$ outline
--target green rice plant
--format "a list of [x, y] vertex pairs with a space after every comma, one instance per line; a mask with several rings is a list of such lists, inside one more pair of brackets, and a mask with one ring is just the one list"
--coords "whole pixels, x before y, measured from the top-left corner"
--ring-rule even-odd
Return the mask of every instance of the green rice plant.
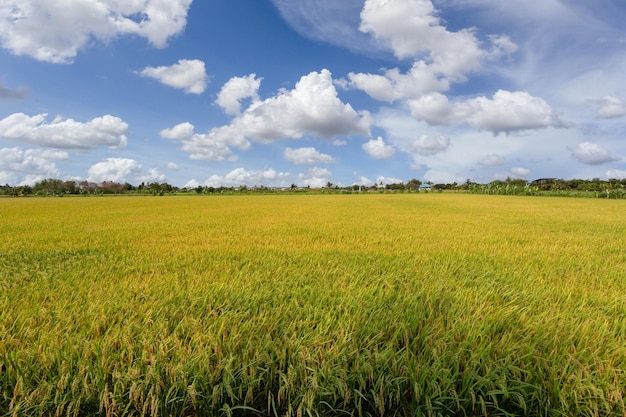
[[380, 416], [494, 415], [623, 416], [626, 412], [626, 300], [624, 286], [626, 267], [624, 201], [423, 193], [396, 195], [266, 195], [148, 198], [3, 199], [0, 203], [0, 411], [0, 415], [119, 416], [321, 415]]

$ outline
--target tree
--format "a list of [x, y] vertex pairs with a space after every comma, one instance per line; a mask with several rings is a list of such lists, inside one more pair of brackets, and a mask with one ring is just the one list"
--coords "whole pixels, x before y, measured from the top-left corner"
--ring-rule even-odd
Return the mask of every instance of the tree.
[[33, 190], [36, 194], [43, 195], [54, 195], [61, 194], [63, 190], [63, 181], [57, 179], [49, 178], [38, 182], [34, 184]]
[[418, 191], [422, 183], [420, 180], [413, 178], [407, 182], [407, 187], [409, 190]]

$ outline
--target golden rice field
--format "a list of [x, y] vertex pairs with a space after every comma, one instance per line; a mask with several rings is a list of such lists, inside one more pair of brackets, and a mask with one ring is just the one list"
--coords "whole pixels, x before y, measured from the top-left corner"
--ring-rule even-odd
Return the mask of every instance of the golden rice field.
[[626, 416], [626, 201], [424, 193], [392, 195], [259, 195], [237, 196], [1, 199], [0, 209], [0, 416], [450, 416]]

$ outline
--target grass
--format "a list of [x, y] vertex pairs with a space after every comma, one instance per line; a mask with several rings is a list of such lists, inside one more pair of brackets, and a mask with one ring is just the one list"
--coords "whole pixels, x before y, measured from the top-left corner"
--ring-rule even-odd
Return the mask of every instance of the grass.
[[439, 415], [618, 416], [626, 415], [626, 226], [624, 201], [441, 194], [403, 195], [333, 195], [7, 199], [0, 202], [0, 415], [118, 416], [261, 415], [435, 416]]

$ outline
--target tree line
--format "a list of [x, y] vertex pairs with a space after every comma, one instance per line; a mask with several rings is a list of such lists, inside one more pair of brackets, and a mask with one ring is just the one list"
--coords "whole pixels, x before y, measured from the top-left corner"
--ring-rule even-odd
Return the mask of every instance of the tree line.
[[28, 185], [10, 186], [8, 184], [0, 187], [0, 195], [11, 196], [25, 196], [29, 195], [44, 196], [87, 195], [124, 194], [160, 194], [176, 192], [180, 189], [167, 183], [152, 182], [147, 184], [142, 182], [140, 185], [136, 186], [129, 183], [121, 183], [110, 181], [106, 181], [99, 183], [84, 181], [63, 180], [50, 178], [37, 182], [33, 186]]
[[182, 193], [189, 194], [258, 193], [292, 192], [297, 193], [319, 192], [326, 193], [385, 192], [393, 193], [412, 192], [434, 192], [453, 191], [480, 194], [515, 195], [541, 195], [580, 196], [604, 198], [626, 198], [626, 179], [616, 179], [602, 180], [598, 178], [589, 180], [581, 179], [570, 179], [542, 178], [531, 181], [511, 178], [484, 183], [479, 183], [468, 180], [463, 183], [443, 183], [423, 182], [414, 178], [406, 182], [387, 184], [381, 182], [365, 186], [361, 185], [341, 186], [328, 182], [325, 187], [313, 188], [309, 186], [303, 187], [292, 184], [288, 187], [247, 186], [227, 187], [198, 186], [191, 188], [181, 188], [165, 182], [143, 182], [138, 185], [108, 181], [97, 183], [84, 180], [80, 181], [64, 180], [49, 178], [30, 185], [11, 186], [7, 184], [0, 187], [0, 196], [27, 196], [104, 195], [161, 195]]

